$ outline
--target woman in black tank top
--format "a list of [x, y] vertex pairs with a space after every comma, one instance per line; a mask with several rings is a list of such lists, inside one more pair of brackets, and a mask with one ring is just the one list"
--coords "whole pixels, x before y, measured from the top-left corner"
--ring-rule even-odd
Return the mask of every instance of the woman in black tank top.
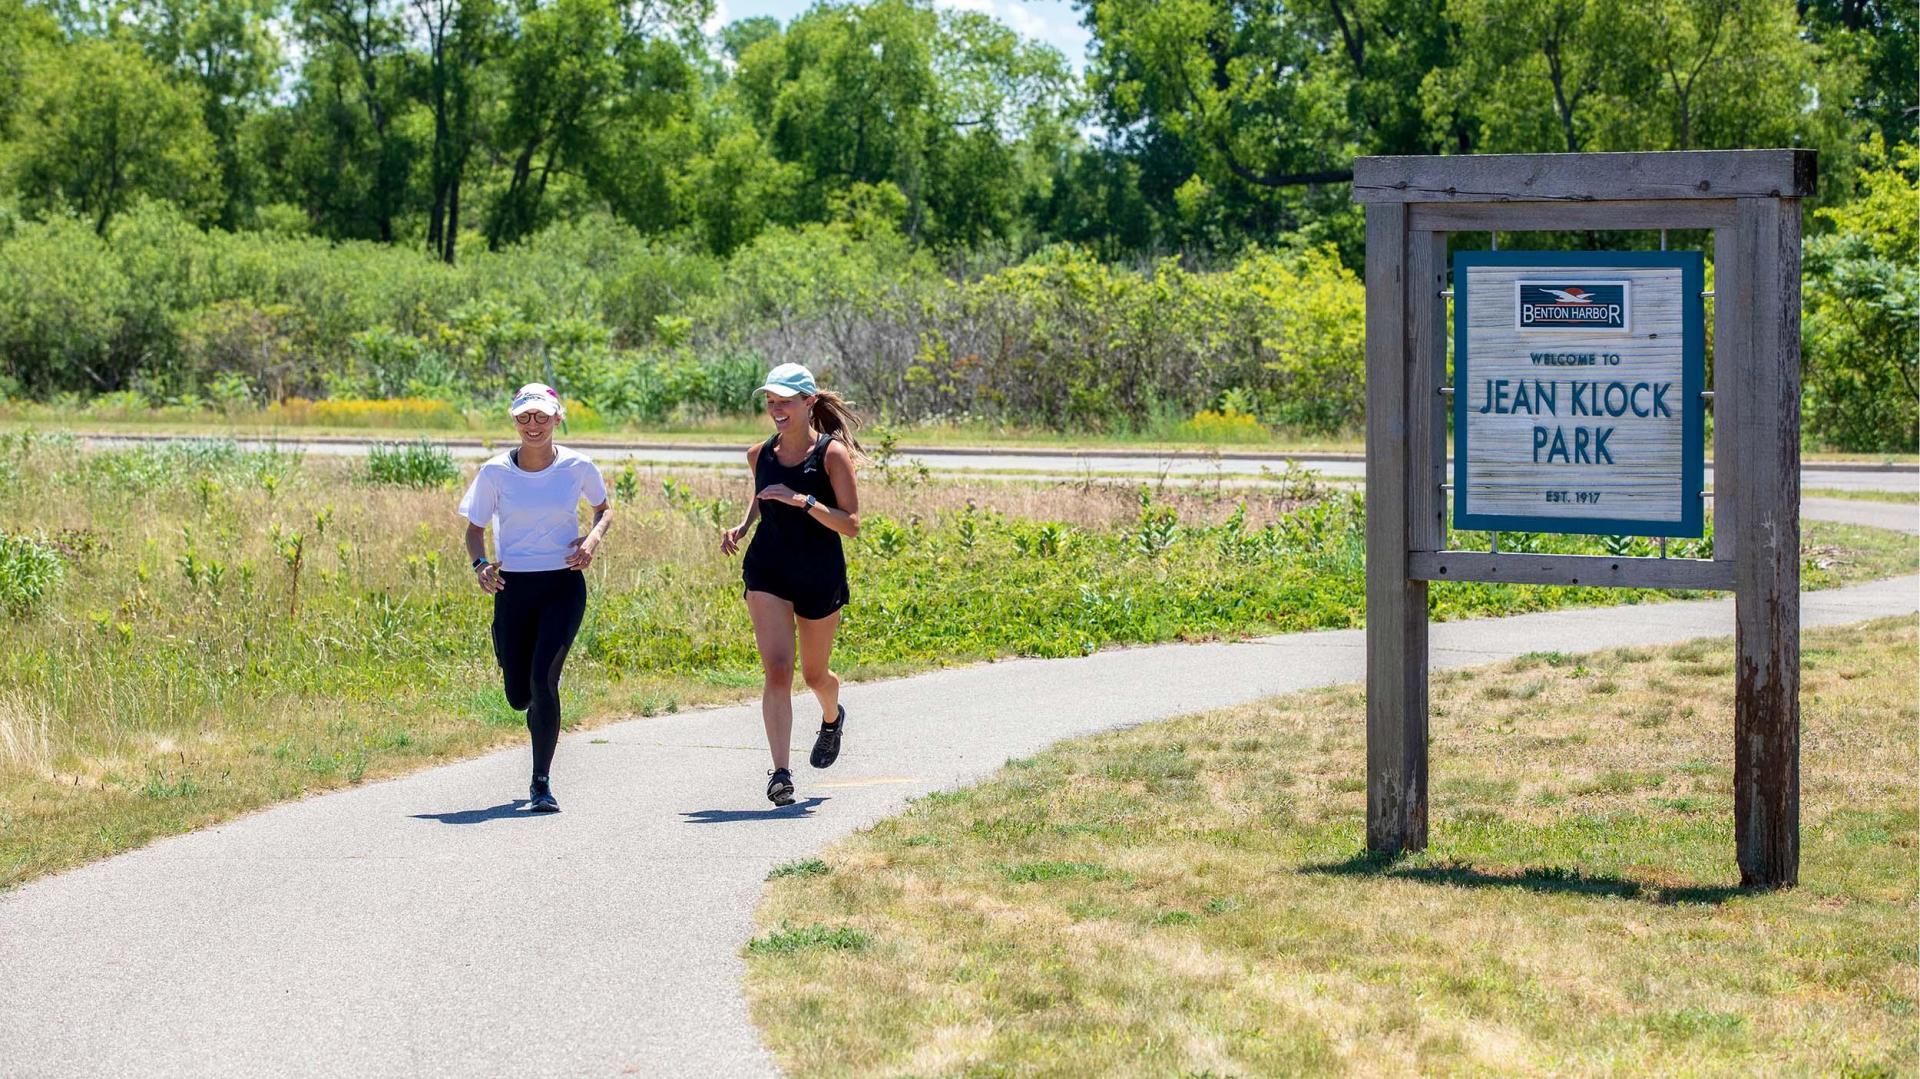
[[813, 768], [827, 768], [838, 758], [846, 713], [839, 701], [840, 681], [828, 665], [833, 642], [849, 592], [841, 537], [857, 536], [859, 523], [854, 457], [860, 446], [851, 433], [860, 421], [836, 394], [818, 389], [810, 372], [798, 363], [776, 366], [760, 389], [777, 432], [747, 453], [755, 488], [743, 523], [722, 533], [721, 550], [731, 556], [756, 520], [760, 521], [743, 559], [744, 590], [765, 675], [762, 699], [763, 720], [772, 756], [766, 795], [778, 807], [793, 803], [794, 791], [789, 762], [796, 635], [803, 679], [820, 704], [823, 718], [810, 759]]

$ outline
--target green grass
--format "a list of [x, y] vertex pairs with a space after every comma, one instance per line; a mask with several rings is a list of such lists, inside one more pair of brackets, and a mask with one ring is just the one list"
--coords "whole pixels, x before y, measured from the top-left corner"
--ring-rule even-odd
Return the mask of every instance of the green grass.
[[[523, 718], [505, 706], [487, 643], [490, 606], [467, 572], [454, 486], [412, 486], [409, 467], [378, 483], [352, 462], [243, 451], [219, 441], [82, 454], [68, 438], [0, 435], [0, 532], [34, 545], [6, 595], [31, 595], [0, 648], [0, 887], [269, 804], [520, 742]], [[848, 547], [854, 596], [833, 660], [845, 678], [869, 679], [1007, 655], [1069, 656], [1117, 645], [1359, 625], [1363, 603], [1361, 504], [1351, 493], [1299, 476], [1284, 490], [1169, 489], [955, 480], [899, 475], [863, 482], [864, 533]], [[565, 723], [569, 728], [747, 698], [758, 692], [759, 666], [739, 589], [739, 563], [717, 553], [718, 529], [739, 515], [745, 476], [704, 469], [656, 481], [630, 466], [607, 469], [617, 517], [590, 574], [589, 614], [568, 664]], [[1916, 544], [1891, 533], [1811, 527], [1806, 582], [1815, 586], [1912, 571]], [[1451, 584], [1432, 590], [1433, 616], [1448, 619], [1588, 603], [1657, 602], [1662, 592]], [[1142, 780], [1171, 788], [1194, 782], [1171, 757]], [[1574, 550], [1584, 541], [1551, 539], [1538, 544]]]
[[1085, 862], [1030, 862], [1006, 867], [1004, 873], [1007, 880], [1014, 883], [1030, 883], [1077, 879], [1100, 881], [1110, 880], [1122, 876], [1101, 865]]
[[[1802, 885], [1779, 893], [1741, 890], [1733, 857], [1731, 645], [1723, 640], [1570, 656], [1531, 655], [1499, 667], [1437, 675], [1432, 688], [1431, 847], [1397, 861], [1364, 855], [1364, 704], [1359, 687], [1342, 686], [1060, 744], [973, 788], [931, 797], [822, 853], [828, 873], [772, 881], [757, 917], [764, 930], [824, 909], [867, 942], [859, 951], [748, 948], [748, 988], [755, 1018], [782, 1065], [793, 1075], [1603, 1074], [1907, 1074], [1920, 1051], [1920, 971], [1913, 948], [1914, 860], [1920, 833], [1913, 797], [1919, 734], [1920, 620], [1908, 618], [1813, 631], [1803, 637]], [[860, 986], [857, 1008], [842, 1006], [848, 986]]]
[[1920, 504], [1920, 491], [1906, 490], [1862, 490], [1831, 488], [1810, 488], [1802, 490], [1802, 498], [1826, 498], [1885, 502], [1907, 504]]
[[786, 927], [750, 941], [747, 947], [747, 954], [757, 956], [788, 956], [807, 951], [860, 952], [871, 944], [871, 938], [864, 932], [849, 927], [812, 924], [799, 927]]
[[767, 879], [771, 880], [786, 877], [801, 877], [822, 875], [829, 872], [827, 864], [816, 857], [782, 864], [769, 872]]

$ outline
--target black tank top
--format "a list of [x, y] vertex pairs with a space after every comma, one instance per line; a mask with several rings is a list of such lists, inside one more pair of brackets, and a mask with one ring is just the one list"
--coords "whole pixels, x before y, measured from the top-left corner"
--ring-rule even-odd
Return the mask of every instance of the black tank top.
[[[804, 577], [845, 577], [845, 564], [840, 535], [813, 517], [804, 507], [763, 500], [758, 504], [761, 518], [744, 558], [746, 562]], [[811, 495], [822, 505], [839, 508], [824, 461], [832, 435], [821, 434], [810, 452], [797, 466], [780, 463], [775, 449], [778, 433], [763, 443], [755, 465], [755, 494], [774, 484], [784, 484], [802, 496]]]

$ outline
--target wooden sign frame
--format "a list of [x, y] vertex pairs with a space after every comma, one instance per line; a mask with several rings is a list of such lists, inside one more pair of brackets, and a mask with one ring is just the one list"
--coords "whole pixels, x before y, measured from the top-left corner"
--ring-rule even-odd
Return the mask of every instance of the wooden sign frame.
[[[1463, 580], [1733, 590], [1736, 608], [1735, 765], [1734, 785], [1736, 853], [1744, 887], [1781, 887], [1797, 883], [1799, 855], [1799, 655], [1800, 199], [1813, 195], [1817, 176], [1813, 150], [1778, 150], [1361, 158], [1355, 162], [1353, 196], [1366, 212], [1367, 846], [1384, 855], [1425, 848], [1428, 834], [1428, 581]], [[1695, 559], [1513, 554], [1447, 550], [1446, 237], [1449, 232], [1711, 229], [1715, 238], [1713, 558]]]

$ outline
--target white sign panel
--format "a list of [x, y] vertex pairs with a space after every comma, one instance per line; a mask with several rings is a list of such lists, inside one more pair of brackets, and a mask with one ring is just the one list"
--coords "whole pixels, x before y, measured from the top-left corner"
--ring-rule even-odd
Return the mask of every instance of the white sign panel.
[[1704, 357], [1703, 258], [1699, 252], [1464, 252], [1455, 257], [1455, 528], [1671, 536], [1700, 536]]

